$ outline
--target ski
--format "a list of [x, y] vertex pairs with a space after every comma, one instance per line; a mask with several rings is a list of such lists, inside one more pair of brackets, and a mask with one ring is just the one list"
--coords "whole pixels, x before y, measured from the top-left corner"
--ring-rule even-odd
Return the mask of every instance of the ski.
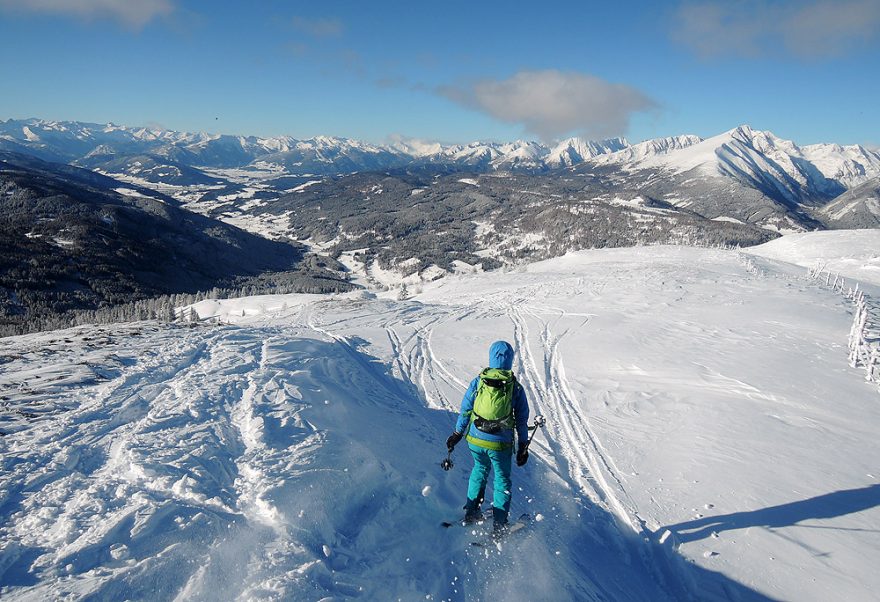
[[443, 521], [440, 525], [444, 528], [449, 528], [455, 526], [470, 527], [472, 526], [477, 527], [482, 525], [487, 521], [491, 521], [493, 517], [491, 509], [490, 509], [483, 513], [481, 518], [474, 520], [465, 520], [464, 518], [454, 521]]
[[477, 541], [472, 541], [469, 545], [476, 547], [486, 548], [495, 546], [517, 532], [521, 531], [533, 522], [530, 514], [524, 513], [516, 520], [509, 524], [507, 528], [502, 535], [498, 536], [490, 532], [491, 542]]

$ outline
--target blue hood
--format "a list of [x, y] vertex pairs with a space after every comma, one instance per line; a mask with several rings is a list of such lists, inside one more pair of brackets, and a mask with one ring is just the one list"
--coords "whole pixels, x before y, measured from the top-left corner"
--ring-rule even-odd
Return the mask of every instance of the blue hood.
[[489, 367], [498, 369], [511, 370], [514, 356], [514, 351], [511, 345], [505, 341], [497, 341], [491, 345], [489, 352]]

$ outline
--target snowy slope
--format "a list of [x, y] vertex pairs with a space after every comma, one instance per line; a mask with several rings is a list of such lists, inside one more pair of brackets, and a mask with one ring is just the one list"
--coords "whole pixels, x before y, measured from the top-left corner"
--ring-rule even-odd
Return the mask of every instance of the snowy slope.
[[835, 231], [788, 235], [764, 244], [746, 249], [745, 252], [810, 268], [822, 267], [824, 271], [838, 273], [847, 278], [880, 286], [880, 230], [852, 230], [850, 231]]
[[880, 227], [880, 175], [845, 192], [821, 209], [820, 215], [828, 223], [837, 228], [875, 228]]
[[[670, 247], [579, 252], [516, 271], [446, 278], [429, 286], [415, 301], [399, 302], [363, 294], [329, 298], [292, 296], [201, 303], [200, 316], [219, 315], [227, 325], [187, 329], [139, 325], [68, 331], [0, 340], [4, 410], [0, 443], [0, 595], [13, 601], [88, 596], [117, 599], [402, 600], [636, 600], [871, 599], [879, 587], [880, 484], [878, 485], [880, 393], [846, 363], [845, 340], [851, 318], [843, 298], [803, 279], [803, 268], [732, 252]], [[515, 367], [535, 409], [549, 418], [526, 467], [514, 469], [513, 514], [528, 511], [543, 518], [497, 551], [468, 546], [478, 535], [437, 525], [460, 514], [470, 461], [460, 445], [449, 473], [438, 467], [463, 389], [484, 362], [489, 343], [505, 337], [519, 349]]]

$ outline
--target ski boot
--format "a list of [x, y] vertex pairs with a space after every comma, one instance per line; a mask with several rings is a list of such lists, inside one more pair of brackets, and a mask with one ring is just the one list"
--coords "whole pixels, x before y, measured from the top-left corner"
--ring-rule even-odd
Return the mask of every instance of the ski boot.
[[497, 542], [503, 538], [507, 533], [509, 529], [508, 520], [508, 511], [494, 507], [492, 508], [493, 514], [493, 524], [492, 539]]
[[463, 521], [466, 524], [472, 524], [483, 520], [483, 516], [480, 507], [480, 500], [474, 500], [468, 499], [464, 507], [465, 513]]

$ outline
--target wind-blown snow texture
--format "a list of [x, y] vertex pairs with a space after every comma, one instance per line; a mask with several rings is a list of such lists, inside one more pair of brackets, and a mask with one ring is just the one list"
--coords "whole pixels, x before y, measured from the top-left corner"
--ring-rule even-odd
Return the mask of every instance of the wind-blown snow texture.
[[[880, 586], [879, 442], [880, 393], [847, 364], [845, 342], [851, 319], [845, 299], [804, 278], [804, 268], [735, 252], [670, 247], [580, 252], [511, 272], [449, 277], [431, 285], [415, 300], [400, 302], [365, 295], [265, 297], [198, 304], [199, 315], [222, 317], [226, 325], [188, 329], [142, 324], [69, 330], [0, 340], [2, 415], [0, 490], [0, 592], [5, 600], [39, 600], [69, 596], [98, 599], [631, 600], [871, 599]], [[440, 530], [439, 523], [460, 515], [470, 462], [461, 446], [448, 473], [438, 467], [464, 387], [485, 361], [488, 344], [499, 338], [509, 339], [519, 351], [514, 368], [549, 427], [536, 437], [528, 465], [514, 469], [513, 513], [530, 512], [544, 518], [497, 550], [471, 547], [467, 529]]]

